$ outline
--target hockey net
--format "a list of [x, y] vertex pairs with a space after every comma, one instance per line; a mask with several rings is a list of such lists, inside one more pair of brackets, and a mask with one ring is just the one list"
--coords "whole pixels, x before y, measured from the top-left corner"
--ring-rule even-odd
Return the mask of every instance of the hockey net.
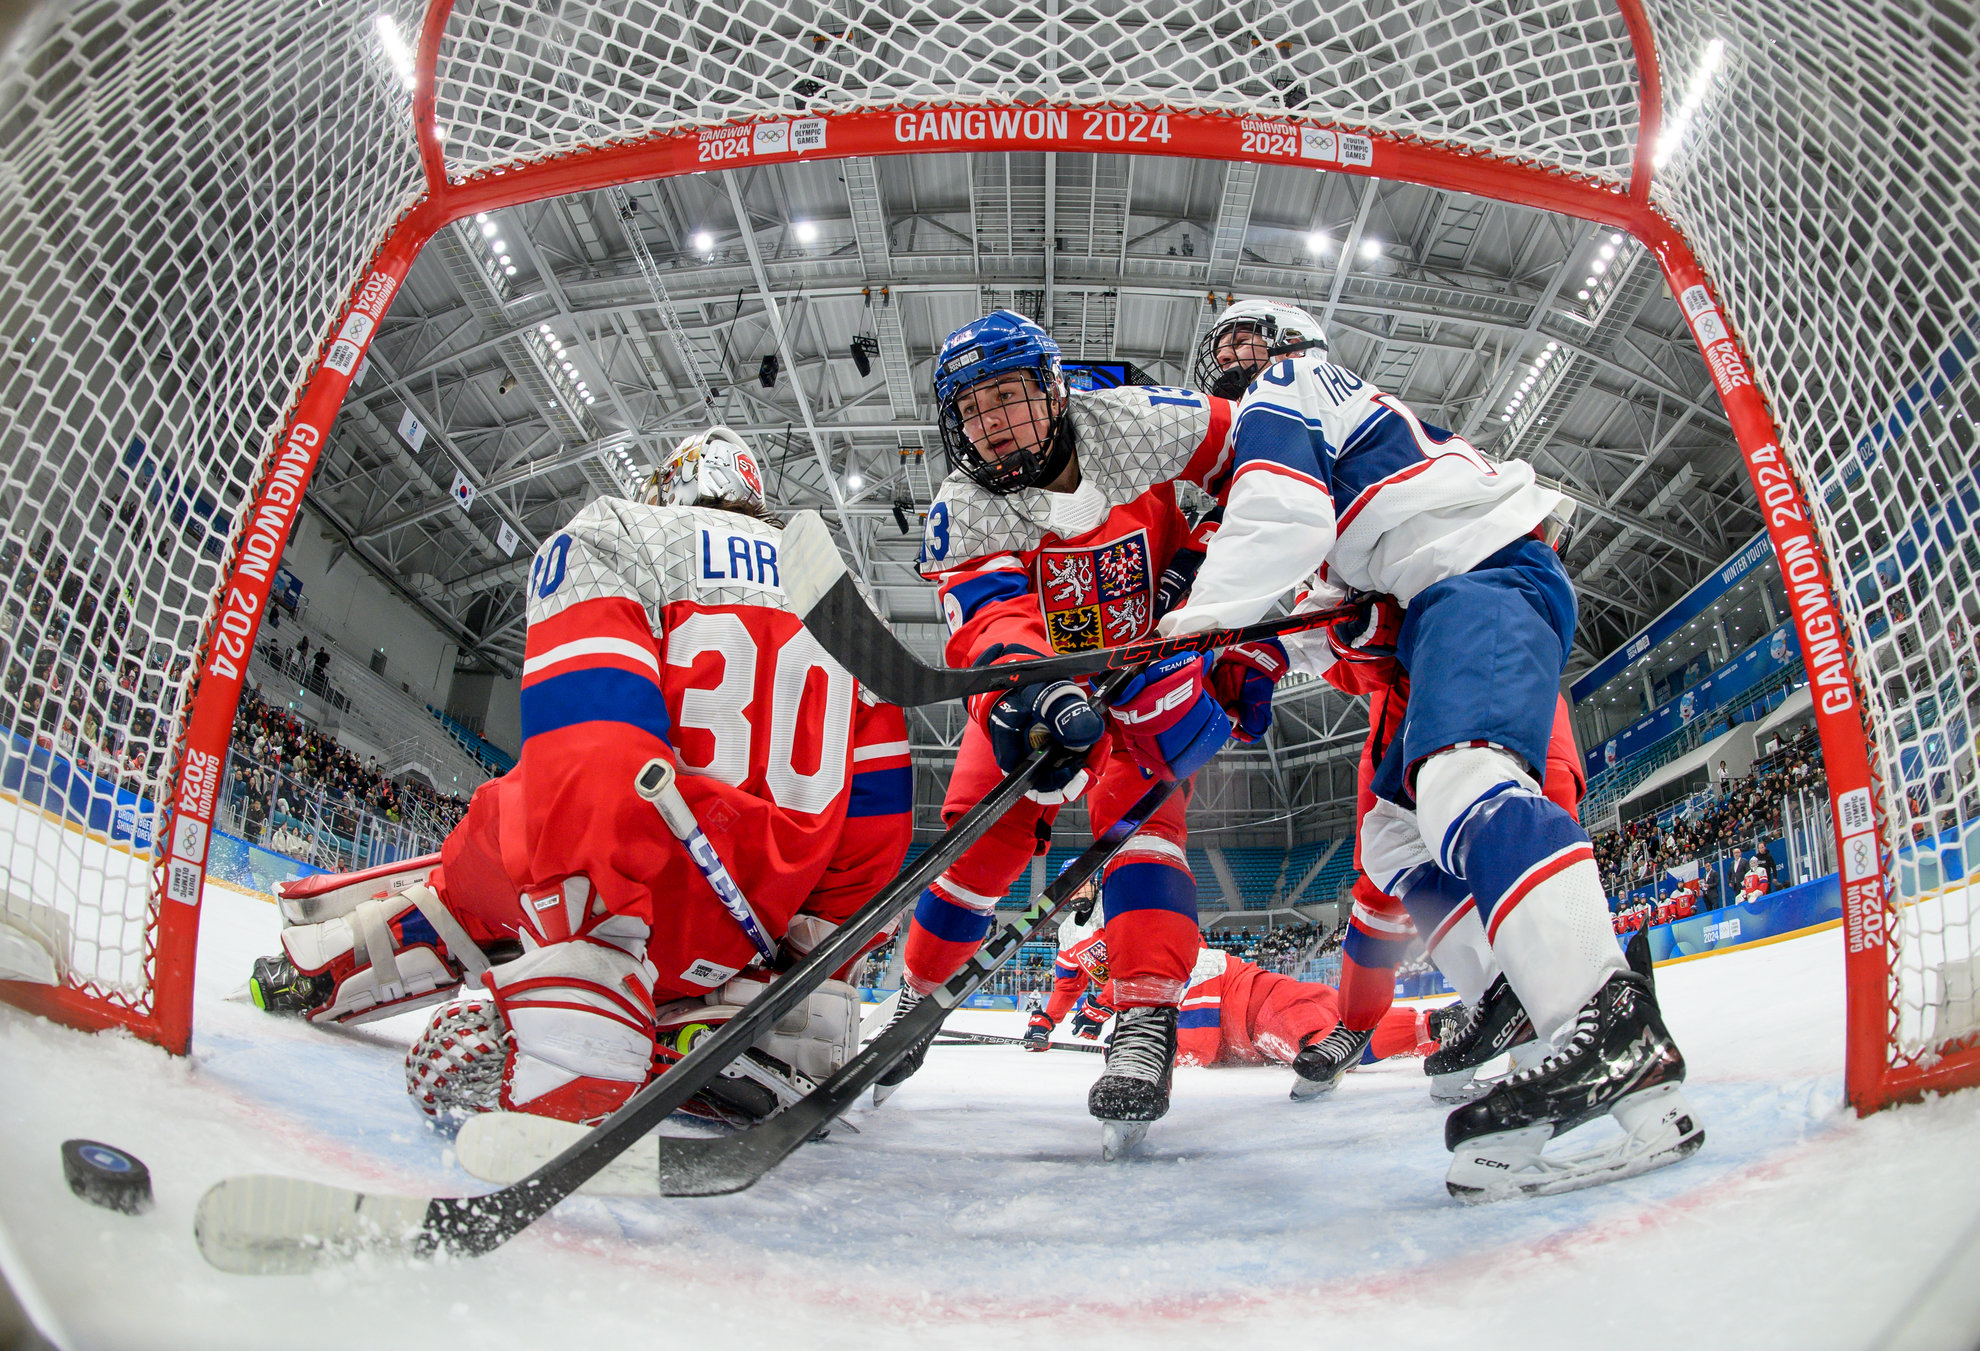
[[[0, 721], [7, 736], [0, 879], [16, 930], [62, 921], [57, 985], [6, 988], [78, 1022], [123, 1023], [181, 1050], [189, 1033], [192, 948], [214, 785], [273, 565], [352, 373], [413, 257], [434, 231], [475, 211], [648, 178], [810, 158], [1010, 150], [1183, 155], [1402, 179], [1546, 208], [1635, 233], [1683, 304], [1739, 438], [1790, 590], [1816, 702], [1843, 864], [1851, 1017], [1849, 1091], [1860, 1107], [1979, 1077], [1966, 837], [1979, 821], [1970, 738], [1980, 495], [1972, 479], [1973, 145], [1901, 150], [1903, 129], [1964, 127], [1969, 46], [1861, 0], [1762, 21], [1731, 6], [1584, 2], [1211, 4], [757, 0], [718, 6], [663, 1], [292, 5], [221, 0], [184, 11], [138, 1], [43, 8], [0, 73], [1, 370]], [[1700, 107], [1682, 114], [1686, 79], [1716, 39], [1726, 56]], [[1682, 116], [1691, 124], [1677, 156], [1652, 171], [1658, 136]]]

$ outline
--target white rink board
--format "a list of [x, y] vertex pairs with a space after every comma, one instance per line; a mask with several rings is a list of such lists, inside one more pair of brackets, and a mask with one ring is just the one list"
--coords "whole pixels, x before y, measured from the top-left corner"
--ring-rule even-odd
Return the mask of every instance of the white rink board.
[[[1841, 951], [1838, 931], [1666, 968], [1659, 976], [1671, 1022], [1692, 1061], [1691, 1097], [1708, 1124], [1705, 1151], [1678, 1168], [1570, 1196], [1465, 1209], [1445, 1197], [1442, 1123], [1415, 1061], [1356, 1072], [1331, 1102], [1290, 1105], [1286, 1070], [1180, 1071], [1174, 1108], [1131, 1164], [1103, 1166], [1083, 1098], [1099, 1057], [983, 1046], [942, 1047], [884, 1110], [855, 1109], [859, 1133], [808, 1146], [749, 1193], [715, 1200], [577, 1200], [488, 1258], [401, 1267], [376, 1264], [303, 1277], [243, 1278], [208, 1269], [193, 1245], [191, 1211], [206, 1186], [237, 1171], [279, 1171], [376, 1190], [479, 1191], [403, 1097], [401, 1055], [425, 1014], [346, 1032], [321, 1032], [230, 1001], [254, 956], [275, 949], [273, 905], [216, 885], [207, 892], [193, 1057], [179, 1062], [122, 1034], [88, 1037], [0, 1008], [0, 1221], [10, 1276], [57, 1317], [65, 1346], [131, 1348], [545, 1346], [861, 1347], [1093, 1346], [1199, 1350], [1208, 1336], [1276, 1350], [1353, 1337], [1477, 1348], [1868, 1345], [1980, 1211], [1980, 1093], [1858, 1121], [1841, 1106]], [[58, 1144], [78, 1135], [133, 1149], [152, 1169], [158, 1207], [135, 1220], [83, 1204], [65, 1190]], [[1022, 1015], [969, 1012], [956, 1025], [1016, 1033]]]

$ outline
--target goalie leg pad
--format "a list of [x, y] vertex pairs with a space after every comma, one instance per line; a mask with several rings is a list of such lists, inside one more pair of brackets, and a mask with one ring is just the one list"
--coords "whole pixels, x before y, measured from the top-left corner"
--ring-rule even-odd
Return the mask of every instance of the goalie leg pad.
[[346, 916], [365, 900], [387, 900], [411, 886], [425, 881], [442, 859], [435, 854], [349, 873], [317, 874], [277, 884], [277, 906], [286, 925], [316, 924]]
[[484, 974], [483, 983], [491, 992], [511, 1037], [500, 1097], [502, 1108], [582, 1122], [601, 1118], [623, 1104], [648, 1078], [654, 1051], [656, 1023], [652, 991], [658, 975], [646, 955], [650, 930], [642, 920], [615, 914], [590, 924], [571, 938], [539, 947]]
[[[803, 1003], [789, 1011], [754, 1046], [812, 1082], [822, 1082], [846, 1063], [858, 1051], [861, 1011], [858, 990], [840, 980], [825, 980]], [[710, 1014], [719, 1008], [727, 1008], [723, 1021], [769, 988], [769, 980], [746, 975], [737, 977], [708, 997]]]
[[313, 924], [291, 925], [280, 932], [284, 951], [299, 973], [308, 976], [327, 974], [336, 982], [330, 1000], [304, 1014], [310, 1021], [361, 1024], [445, 999], [466, 978], [477, 978], [489, 967], [485, 957], [429, 886], [416, 882], [383, 899], [364, 899], [343, 916]]

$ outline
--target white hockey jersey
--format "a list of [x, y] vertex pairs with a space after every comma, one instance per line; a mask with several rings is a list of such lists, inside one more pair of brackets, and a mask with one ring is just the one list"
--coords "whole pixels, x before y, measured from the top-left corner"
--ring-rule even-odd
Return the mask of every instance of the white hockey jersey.
[[1540, 485], [1525, 461], [1490, 461], [1461, 437], [1422, 423], [1408, 407], [1340, 366], [1314, 358], [1287, 358], [1265, 369], [1240, 404], [1234, 427], [1234, 464], [1222, 527], [1210, 544], [1186, 609], [1163, 631], [1249, 624], [1262, 617], [1273, 602], [1315, 572], [1356, 590], [1390, 593], [1405, 604], [1428, 585], [1468, 571], [1499, 549], [1572, 508], [1564, 494]]

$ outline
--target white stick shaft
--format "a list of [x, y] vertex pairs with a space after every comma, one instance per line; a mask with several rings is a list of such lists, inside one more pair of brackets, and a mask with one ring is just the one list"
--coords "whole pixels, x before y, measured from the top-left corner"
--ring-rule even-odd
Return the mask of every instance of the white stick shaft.
[[658, 757], [646, 763], [636, 778], [635, 790], [652, 804], [672, 834], [680, 841], [726, 911], [733, 917], [766, 962], [775, 965], [778, 955], [777, 947], [702, 829], [676, 783], [677, 773], [672, 763]]

